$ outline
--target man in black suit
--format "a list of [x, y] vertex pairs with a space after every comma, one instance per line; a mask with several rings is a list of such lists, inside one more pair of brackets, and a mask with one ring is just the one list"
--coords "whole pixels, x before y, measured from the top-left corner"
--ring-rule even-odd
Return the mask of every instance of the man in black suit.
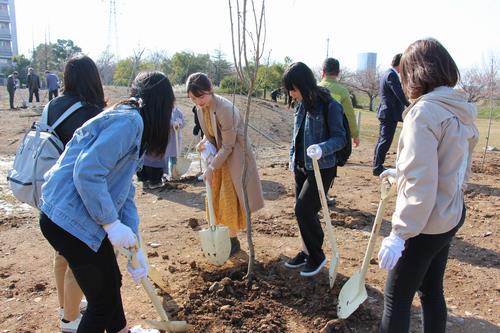
[[18, 73], [19, 72], [15, 71], [10, 75], [8, 76], [7, 81], [7, 90], [9, 94], [9, 99], [10, 109], [15, 109], [14, 105], [14, 101], [15, 91], [17, 87], [17, 77]]
[[373, 163], [373, 175], [378, 176], [385, 170], [384, 164], [386, 155], [392, 143], [398, 121], [402, 121], [402, 114], [405, 108], [409, 103], [403, 92], [398, 74], [400, 61], [402, 55], [401, 53], [394, 56], [391, 65], [392, 67], [385, 72], [380, 81], [380, 103], [377, 114], [380, 123], [379, 136], [375, 149]]
[[29, 67], [28, 70], [27, 81], [27, 85], [29, 92], [29, 103], [33, 103], [33, 95], [35, 95], [36, 101], [36, 102], [40, 102], [39, 96], [40, 82], [39, 76], [35, 73], [33, 68]]

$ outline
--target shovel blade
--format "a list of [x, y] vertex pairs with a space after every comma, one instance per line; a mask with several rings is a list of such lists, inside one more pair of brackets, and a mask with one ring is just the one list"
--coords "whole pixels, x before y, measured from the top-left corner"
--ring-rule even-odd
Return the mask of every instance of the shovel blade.
[[190, 327], [190, 325], [188, 325], [186, 321], [161, 321], [145, 320], [146, 323], [151, 326], [159, 330], [169, 332], [187, 332]]
[[200, 241], [202, 248], [204, 254], [208, 261], [214, 264], [219, 266], [224, 264], [230, 256], [231, 246], [229, 235], [229, 231], [227, 227], [219, 225], [199, 231]]
[[348, 318], [367, 298], [367, 290], [366, 292], [364, 277], [361, 276], [361, 272], [359, 270], [346, 282], [339, 293], [337, 310], [337, 314], [339, 318], [344, 319]]
[[185, 174], [189, 169], [192, 161], [190, 159], [183, 157], [177, 157], [177, 161], [175, 165], [176, 173], [177, 171], [177, 176], [179, 177]]
[[332, 289], [334, 285], [336, 279], [338, 264], [339, 259], [337, 254], [333, 255], [332, 253], [332, 256], [329, 269], [329, 279], [330, 289]]

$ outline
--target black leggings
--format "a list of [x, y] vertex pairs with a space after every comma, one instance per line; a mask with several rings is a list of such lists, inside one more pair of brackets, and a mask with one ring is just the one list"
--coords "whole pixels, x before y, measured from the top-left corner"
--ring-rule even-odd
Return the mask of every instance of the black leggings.
[[84, 243], [61, 228], [50, 220], [45, 214], [41, 213], [40, 218], [40, 227], [43, 234], [52, 246], [56, 250], [66, 259], [74, 275], [88, 302], [87, 310], [83, 316], [77, 331], [79, 333], [101, 333], [105, 331], [109, 333], [118, 332], [126, 326], [126, 321], [124, 313], [120, 291], [121, 283], [121, 275], [113, 248], [107, 236], [103, 241], [97, 253], [92, 250]]
[[[318, 265], [324, 260], [325, 256], [322, 248], [324, 235], [318, 215], [321, 205], [317, 186], [314, 174], [314, 171], [305, 170], [298, 166], [295, 170], [296, 202], [295, 207], [295, 214], [297, 218], [302, 239], [309, 253], [309, 261]], [[320, 170], [325, 193], [327, 193], [330, 185], [335, 175], [336, 167], [324, 169]]]
[[414, 295], [418, 290], [423, 312], [423, 332], [428, 333], [446, 332], [447, 310], [443, 288], [443, 279], [446, 267], [450, 245], [453, 237], [464, 222], [466, 209], [464, 205], [462, 212], [462, 216], [457, 226], [446, 233], [433, 235], [427, 234], [421, 234], [406, 241], [404, 252], [395, 267], [388, 273], [384, 294], [384, 310], [381, 324], [380, 332], [393, 332], [402, 333], [409, 332], [411, 306]]

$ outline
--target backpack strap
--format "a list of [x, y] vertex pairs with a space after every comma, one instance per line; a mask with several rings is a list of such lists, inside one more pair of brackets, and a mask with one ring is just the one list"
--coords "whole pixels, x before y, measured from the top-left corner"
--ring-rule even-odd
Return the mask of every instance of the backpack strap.
[[[65, 120], [72, 114], [77, 110], [83, 106], [83, 105], [80, 100], [69, 107], [56, 121], [50, 128], [54, 130]], [[42, 113], [42, 121], [41, 119], [42, 124], [45, 124], [48, 128], [48, 111], [50, 102], [46, 104]]]

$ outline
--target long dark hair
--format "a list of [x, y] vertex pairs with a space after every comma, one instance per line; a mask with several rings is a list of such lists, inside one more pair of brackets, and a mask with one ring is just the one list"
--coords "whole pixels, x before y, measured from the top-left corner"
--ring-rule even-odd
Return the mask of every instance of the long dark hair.
[[330, 94], [327, 89], [318, 86], [313, 73], [308, 66], [301, 62], [297, 62], [291, 64], [284, 73], [283, 78], [283, 85], [287, 91], [298, 89], [302, 96], [304, 106], [307, 112], [313, 112], [318, 102], [325, 104], [330, 100]]
[[68, 94], [75, 95], [84, 102], [103, 108], [106, 106], [103, 89], [98, 70], [94, 62], [90, 57], [83, 55], [76, 55], [67, 62], [64, 69], [64, 87], [63, 94]]
[[171, 114], [174, 106], [175, 98], [171, 83], [164, 73], [157, 71], [139, 73], [136, 77], [131, 88], [131, 99], [125, 104], [130, 104], [139, 109], [141, 115], [144, 123], [144, 127], [141, 145], [141, 152], [145, 151], [150, 154], [157, 155], [161, 155], [165, 152], [168, 142]]
[[404, 90], [409, 98], [414, 99], [430, 92], [437, 87], [442, 86], [454, 87], [460, 78], [460, 74], [456, 64], [451, 56], [441, 43], [434, 39], [430, 38], [428, 39], [418, 40], [411, 44], [405, 51], [401, 59], [400, 68], [401, 79]]

